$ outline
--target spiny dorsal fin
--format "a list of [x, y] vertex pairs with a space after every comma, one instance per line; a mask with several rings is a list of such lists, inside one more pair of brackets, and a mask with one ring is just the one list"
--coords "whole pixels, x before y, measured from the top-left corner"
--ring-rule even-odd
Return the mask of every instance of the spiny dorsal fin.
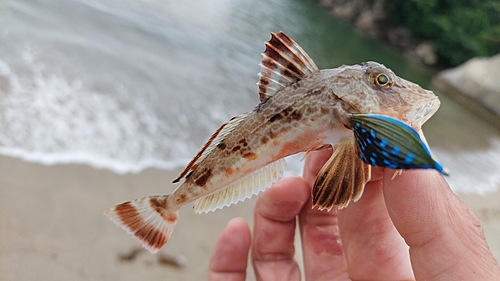
[[346, 207], [351, 200], [356, 201], [360, 198], [363, 192], [365, 184], [369, 181], [371, 175], [370, 166], [362, 161], [358, 156], [355, 145], [354, 138], [345, 142], [339, 143], [336, 147], [335, 151], [319, 172], [314, 184], [312, 192], [313, 203], [313, 207], [317, 206], [321, 210], [325, 209], [329, 210], [336, 205], [340, 208]]
[[277, 34], [271, 33], [271, 39], [265, 43], [267, 49], [262, 53], [263, 59], [260, 65], [261, 66], [260, 79], [258, 83], [260, 101], [263, 102], [284, 88], [319, 70], [310, 57], [303, 50], [303, 49], [284, 33], [281, 31]]
[[195, 213], [207, 213], [243, 201], [256, 195], [270, 186], [282, 177], [286, 163], [284, 159], [280, 159], [246, 176], [227, 186], [199, 199], [195, 202], [194, 209]]
[[249, 113], [245, 113], [232, 118], [227, 122], [221, 125], [212, 135], [197, 154], [188, 164], [178, 177], [172, 182], [174, 183], [179, 182], [183, 178], [191, 171], [195, 170], [199, 163], [205, 159], [227, 136], [227, 135], [233, 131], [235, 127], [241, 123], [246, 117]]

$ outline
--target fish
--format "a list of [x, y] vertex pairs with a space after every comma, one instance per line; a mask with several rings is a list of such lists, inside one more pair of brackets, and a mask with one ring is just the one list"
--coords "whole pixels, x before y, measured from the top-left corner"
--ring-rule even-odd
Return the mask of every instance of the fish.
[[334, 152], [320, 171], [312, 188], [312, 206], [322, 210], [329, 210], [336, 206], [341, 209], [361, 197], [365, 185], [370, 179], [372, 165], [399, 169], [434, 169], [446, 175], [447, 171], [433, 157], [422, 137], [421, 126], [439, 109], [440, 101], [434, 93], [400, 77], [380, 63], [370, 61], [354, 65], [343, 65], [336, 68], [320, 70], [306, 52], [283, 31], [271, 34], [270, 40], [265, 43], [258, 84], [259, 103], [252, 111], [233, 117], [218, 128], [180, 174], [172, 183], [183, 182], [172, 194], [151, 196], [125, 202], [108, 209], [105, 213], [111, 220], [137, 238], [146, 249], [153, 253], [157, 252], [166, 244], [175, 228], [181, 207], [194, 201], [194, 212], [199, 213], [210, 212], [239, 202], [258, 194], [280, 179], [285, 168], [285, 157], [302, 152], [308, 152], [334, 147]]

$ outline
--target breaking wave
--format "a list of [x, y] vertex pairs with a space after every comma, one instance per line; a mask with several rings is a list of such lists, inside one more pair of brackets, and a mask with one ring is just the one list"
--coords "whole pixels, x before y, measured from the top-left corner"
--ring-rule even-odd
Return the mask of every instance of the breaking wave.
[[[45, 67], [42, 63], [36, 62], [29, 51], [24, 51], [22, 59], [26, 70], [18, 74], [4, 61], [0, 60], [0, 77], [3, 89], [0, 104], [0, 153], [7, 155], [45, 164], [68, 163], [85, 163], [97, 168], [107, 168], [118, 173], [137, 172], [150, 167], [165, 169], [172, 169], [183, 165], [189, 160], [188, 155], [194, 149], [194, 144], [190, 144], [180, 139], [171, 138], [163, 133], [168, 129], [140, 98], [132, 102], [126, 99], [120, 100], [115, 97], [130, 96], [124, 87], [116, 87], [118, 93], [113, 96], [90, 90], [83, 86], [83, 81], [76, 79], [70, 81], [61, 74], [44, 72]], [[168, 156], [169, 161], [164, 160], [163, 156]]]

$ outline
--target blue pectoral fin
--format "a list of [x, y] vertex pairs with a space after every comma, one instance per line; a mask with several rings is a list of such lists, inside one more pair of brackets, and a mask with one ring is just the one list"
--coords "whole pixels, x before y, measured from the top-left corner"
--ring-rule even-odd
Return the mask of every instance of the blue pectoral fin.
[[394, 169], [435, 169], [444, 175], [448, 175], [447, 170], [435, 160], [432, 157], [428, 148], [414, 129], [400, 121], [386, 116], [371, 114], [352, 114], [349, 120], [351, 127], [355, 135], [356, 143], [360, 158], [367, 163], [376, 166], [386, 167]]

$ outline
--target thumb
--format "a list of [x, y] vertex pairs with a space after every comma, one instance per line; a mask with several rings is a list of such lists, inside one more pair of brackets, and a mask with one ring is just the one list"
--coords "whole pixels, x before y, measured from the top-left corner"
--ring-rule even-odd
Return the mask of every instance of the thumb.
[[386, 169], [384, 173], [383, 188], [386, 205], [390, 216], [395, 226], [410, 248], [410, 255], [413, 271], [417, 279], [482, 280], [492, 280], [500, 277], [500, 270], [488, 246], [480, 223], [473, 213], [458, 198], [451, 190], [442, 176], [435, 171], [423, 170], [404, 171], [401, 176], [391, 180], [395, 170]]

